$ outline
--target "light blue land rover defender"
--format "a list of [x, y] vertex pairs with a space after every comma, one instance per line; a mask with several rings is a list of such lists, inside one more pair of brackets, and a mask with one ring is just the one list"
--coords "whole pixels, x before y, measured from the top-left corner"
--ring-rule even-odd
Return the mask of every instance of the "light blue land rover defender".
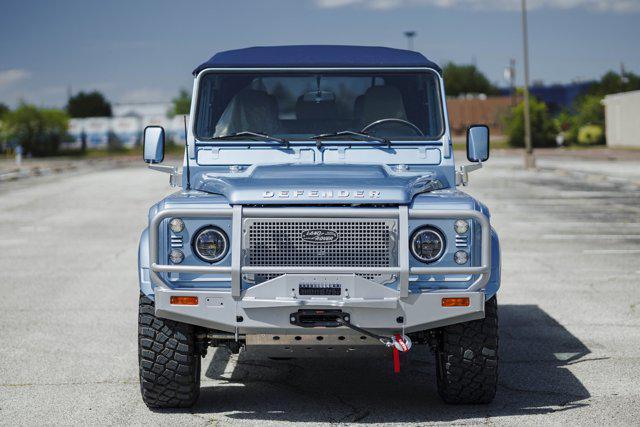
[[485, 126], [471, 126], [467, 133], [467, 165], [455, 167], [441, 68], [418, 53], [386, 47], [316, 46], [255, 47], [218, 53], [193, 71], [195, 78], [183, 167], [163, 166], [165, 130], [151, 125], [144, 131], [144, 158], [150, 168], [170, 173], [171, 184], [182, 188], [150, 208], [148, 228], [143, 231], [139, 248], [139, 365], [142, 396], [148, 407], [184, 407], [194, 405], [199, 395], [201, 360], [209, 346], [225, 346], [234, 351], [261, 351], [272, 357], [302, 357], [384, 352], [396, 356], [414, 345], [429, 345], [435, 354], [439, 395], [448, 403], [489, 403], [495, 396], [497, 381], [498, 324], [496, 294], [500, 285], [500, 249], [487, 207], [457, 188], [467, 183], [469, 173], [489, 158], [489, 129]]

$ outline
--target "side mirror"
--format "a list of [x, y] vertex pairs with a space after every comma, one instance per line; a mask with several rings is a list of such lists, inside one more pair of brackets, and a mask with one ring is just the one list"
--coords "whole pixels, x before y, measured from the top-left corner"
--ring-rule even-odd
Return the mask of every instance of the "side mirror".
[[159, 126], [148, 126], [144, 128], [143, 139], [143, 158], [146, 163], [161, 163], [164, 159], [165, 131], [163, 127]]
[[490, 137], [489, 127], [485, 125], [473, 125], [468, 128], [467, 133], [467, 159], [472, 162], [483, 162], [489, 159], [489, 135]]

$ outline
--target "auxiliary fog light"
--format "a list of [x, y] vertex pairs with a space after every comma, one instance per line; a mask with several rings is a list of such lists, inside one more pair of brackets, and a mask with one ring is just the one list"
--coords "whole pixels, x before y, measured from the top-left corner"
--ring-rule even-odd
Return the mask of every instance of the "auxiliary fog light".
[[457, 234], [464, 234], [468, 231], [469, 225], [467, 221], [462, 219], [458, 219], [454, 224], [454, 228]]
[[179, 250], [175, 249], [170, 251], [169, 256], [170, 261], [174, 264], [179, 264], [183, 262], [184, 258], [184, 253]]
[[467, 252], [460, 250], [462, 251], [457, 251], [454, 255], [454, 259], [457, 264], [466, 264], [468, 260], [469, 257]]
[[183, 231], [185, 226], [184, 221], [179, 218], [172, 218], [169, 224], [171, 230], [175, 233], [179, 233]]

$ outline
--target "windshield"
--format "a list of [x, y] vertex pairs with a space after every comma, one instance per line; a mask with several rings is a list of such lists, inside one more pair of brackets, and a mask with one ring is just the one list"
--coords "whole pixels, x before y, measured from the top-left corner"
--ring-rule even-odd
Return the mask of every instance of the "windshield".
[[[327, 72], [210, 72], [202, 76], [198, 96], [195, 129], [196, 137], [201, 140], [213, 139], [245, 132], [255, 132], [289, 140], [308, 139], [319, 136], [326, 138], [343, 131], [363, 132], [369, 135], [390, 139], [413, 140], [438, 139], [443, 132], [443, 119], [438, 80], [435, 73], [427, 71], [397, 72], [376, 71], [356, 72]], [[349, 139], [354, 135], [344, 134], [339, 136]]]

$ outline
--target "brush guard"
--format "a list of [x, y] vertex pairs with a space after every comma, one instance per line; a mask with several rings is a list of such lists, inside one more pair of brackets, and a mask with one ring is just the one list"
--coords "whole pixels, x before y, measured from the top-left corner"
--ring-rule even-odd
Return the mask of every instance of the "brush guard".
[[[399, 278], [398, 298], [405, 299], [409, 294], [409, 275], [463, 274], [478, 275], [468, 288], [458, 291], [477, 291], [483, 289], [490, 277], [491, 263], [491, 241], [489, 220], [481, 212], [469, 210], [414, 210], [404, 206], [392, 208], [246, 208], [240, 205], [235, 205], [231, 208], [211, 209], [169, 209], [159, 212], [150, 221], [149, 232], [150, 277], [154, 285], [168, 290], [172, 287], [159, 275], [164, 273], [219, 274], [231, 274], [231, 296], [242, 301], [242, 274], [397, 274]], [[398, 266], [380, 267], [307, 267], [277, 266], [247, 266], [242, 264], [242, 226], [243, 218], [258, 218], [397, 218], [399, 235], [397, 248], [404, 248], [398, 251]], [[172, 265], [160, 263], [159, 257], [159, 229], [163, 221], [174, 216], [186, 218], [232, 217], [231, 251], [232, 255], [231, 266], [206, 266]], [[463, 267], [409, 267], [409, 219], [451, 219], [464, 218], [477, 221], [481, 229], [481, 254], [479, 266]]]

